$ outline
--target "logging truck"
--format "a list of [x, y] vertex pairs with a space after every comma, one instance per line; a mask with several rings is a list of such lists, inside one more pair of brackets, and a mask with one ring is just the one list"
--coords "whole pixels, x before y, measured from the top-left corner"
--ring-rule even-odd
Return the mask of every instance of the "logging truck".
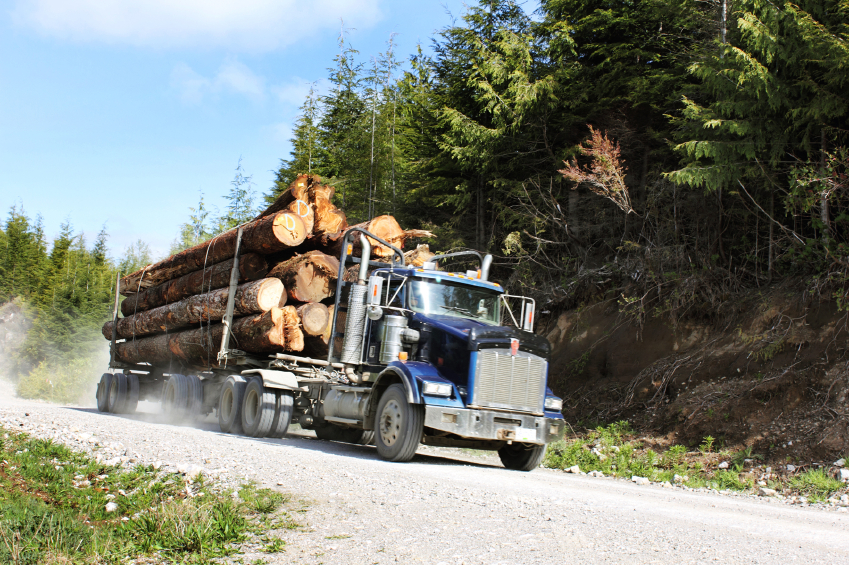
[[[206, 332], [204, 339], [220, 339], [216, 357], [204, 368], [191, 373], [152, 353], [146, 362], [143, 351], [155, 351], [153, 337], [133, 363], [124, 361], [115, 351], [131, 341], [119, 342], [119, 321], [117, 297], [114, 321], [103, 330], [111, 333], [112, 354], [108, 373], [103, 373], [96, 393], [99, 411], [130, 414], [141, 400], [161, 402], [163, 411], [177, 421], [216, 415], [222, 432], [258, 437], [283, 437], [292, 422], [314, 432], [319, 439], [374, 445], [381, 459], [399, 462], [411, 460], [420, 445], [496, 450], [506, 468], [527, 471], [539, 466], [548, 443], [563, 437], [562, 401], [546, 386], [551, 348], [547, 340], [533, 333], [535, 305], [533, 299], [508, 295], [500, 285], [488, 279], [493, 256], [471, 251], [435, 256], [418, 267], [406, 263], [400, 248], [361, 227], [347, 228], [342, 239], [332, 306], [327, 307], [326, 356], [280, 351], [260, 355], [241, 350], [234, 340], [234, 311], [238, 311], [240, 272], [239, 249], [243, 231], [238, 231], [233, 258], [221, 265], [229, 269], [230, 285], [214, 299], [227, 301], [219, 332]], [[474, 269], [456, 272], [437, 267], [472, 260]], [[372, 260], [372, 244], [391, 250], [389, 259]], [[186, 338], [170, 349], [191, 347]], [[310, 313], [297, 310], [306, 325]]]

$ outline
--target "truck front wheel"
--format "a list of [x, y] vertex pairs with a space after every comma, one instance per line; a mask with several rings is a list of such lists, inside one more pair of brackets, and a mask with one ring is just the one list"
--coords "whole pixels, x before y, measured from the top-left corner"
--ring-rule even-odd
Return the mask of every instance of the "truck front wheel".
[[508, 469], [522, 471], [531, 471], [539, 466], [544, 456], [546, 449], [546, 445], [524, 444], [515, 442], [501, 447], [498, 451], [499, 456], [504, 466]]
[[400, 384], [393, 384], [385, 392], [378, 403], [375, 436], [376, 449], [381, 458], [395, 462], [406, 462], [413, 458], [418, 447], [422, 436], [424, 420], [424, 406], [409, 404], [404, 387]]

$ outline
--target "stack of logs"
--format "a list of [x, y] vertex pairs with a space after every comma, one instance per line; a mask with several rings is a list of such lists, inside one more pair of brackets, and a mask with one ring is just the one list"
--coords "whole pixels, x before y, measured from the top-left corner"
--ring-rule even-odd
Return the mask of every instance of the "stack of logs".
[[[349, 227], [344, 213], [332, 204], [333, 188], [322, 184], [316, 175], [301, 175], [271, 206], [244, 226], [239, 255], [239, 281], [234, 300], [234, 319], [231, 327], [230, 348], [253, 354], [281, 352], [301, 352], [316, 357], [327, 356], [342, 241]], [[238, 229], [233, 229], [120, 279], [120, 292], [124, 297], [116, 332], [115, 361], [131, 364], [146, 363], [179, 367], [206, 368], [219, 366], [217, 357], [222, 337]], [[401, 249], [407, 239], [433, 236], [425, 230], [403, 230], [392, 216], [381, 216], [353, 227], [361, 227]], [[406, 254], [409, 262], [418, 265], [432, 256], [426, 245]], [[393, 251], [373, 240], [372, 259], [389, 261]], [[112, 340], [113, 322], [109, 321], [102, 327], [103, 337]]]

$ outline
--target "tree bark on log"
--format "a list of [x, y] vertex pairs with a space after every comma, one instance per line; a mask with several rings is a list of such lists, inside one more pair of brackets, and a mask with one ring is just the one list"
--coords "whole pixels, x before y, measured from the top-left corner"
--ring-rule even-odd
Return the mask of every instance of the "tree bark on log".
[[[234, 228], [209, 240], [121, 278], [120, 292], [126, 296], [162, 283], [166, 281], [232, 258], [235, 250], [238, 229]], [[307, 234], [302, 220], [294, 213], [286, 211], [263, 217], [244, 226], [241, 247], [243, 253], [253, 252], [267, 254], [301, 245]]]
[[[117, 323], [117, 336], [126, 339], [178, 329], [205, 321], [222, 319], [226, 312], [229, 288], [222, 288], [206, 294], [195, 295], [181, 301], [138, 313], [132, 316], [119, 319]], [[279, 279], [267, 278], [241, 285], [237, 289], [234, 300], [234, 315], [239, 316], [268, 311], [279, 306], [285, 290]], [[103, 325], [102, 332], [107, 339], [111, 339], [113, 322], [110, 320]]]
[[[233, 263], [233, 259], [216, 264], [205, 270], [196, 271], [175, 279], [170, 280], [127, 297], [121, 302], [121, 312], [126, 317], [131, 316], [137, 313], [182, 300], [193, 295], [201, 294], [229, 286]], [[263, 278], [269, 270], [265, 258], [258, 254], [248, 253], [239, 257], [240, 284]]]
[[268, 276], [279, 278], [286, 288], [286, 292], [289, 299], [296, 302], [319, 302], [334, 295], [340, 261], [319, 251], [311, 251], [278, 264], [269, 271]]
[[[195, 366], [208, 367], [218, 366], [217, 355], [223, 333], [223, 324], [215, 324], [205, 327], [169, 334], [164, 334], [132, 340], [116, 344], [116, 360], [132, 364], [142, 363], [163, 364], [175, 361]], [[303, 349], [303, 339], [298, 343], [297, 336], [299, 329], [295, 320], [293, 329], [292, 312], [297, 320], [297, 314], [290, 305], [283, 309], [276, 308], [259, 315], [235, 319], [232, 326], [231, 347], [251, 353], [267, 353], [283, 351], [299, 351]], [[296, 338], [292, 344], [286, 343], [286, 337], [289, 333]]]
[[323, 304], [314, 302], [301, 305], [297, 307], [297, 312], [300, 318], [303, 331], [307, 336], [318, 336], [323, 334], [327, 327], [330, 319], [329, 314], [328, 307]]

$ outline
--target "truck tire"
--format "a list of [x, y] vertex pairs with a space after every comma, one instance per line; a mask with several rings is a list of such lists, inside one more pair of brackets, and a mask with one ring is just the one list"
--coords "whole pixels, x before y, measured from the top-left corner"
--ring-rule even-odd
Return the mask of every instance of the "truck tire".
[[285, 436], [292, 418], [294, 407], [294, 395], [288, 391], [277, 391], [274, 393], [276, 398], [274, 414], [270, 429], [266, 437], [275, 438], [281, 438]]
[[244, 394], [241, 415], [242, 428], [246, 436], [258, 438], [266, 437], [270, 430], [275, 415], [276, 397], [274, 391], [264, 386], [261, 378], [252, 378], [247, 384]]
[[128, 386], [128, 393], [127, 402], [125, 408], [125, 413], [132, 414], [136, 412], [139, 400], [139, 383], [138, 376], [132, 373], [126, 374]]
[[220, 394], [218, 410], [219, 426], [222, 432], [227, 433], [238, 434], [242, 433], [241, 417], [242, 401], [246, 385], [244, 378], [237, 375], [231, 375], [225, 382]]
[[353, 428], [348, 428], [329, 423], [323, 423], [314, 427], [314, 431], [319, 439], [330, 441], [335, 441], [354, 444], [367, 445], [374, 442], [375, 432], [371, 431]]
[[103, 373], [97, 388], [96, 395], [97, 405], [99, 412], [106, 413], [108, 412], [108, 399], [113, 377], [112, 373]]
[[162, 405], [165, 413], [172, 421], [176, 422], [181, 420], [185, 417], [188, 400], [188, 380], [184, 375], [178, 374], [172, 374], [166, 384], [164, 389]]
[[112, 413], [119, 414], [124, 413], [127, 402], [127, 395], [128, 385], [126, 376], [122, 373], [115, 373], [112, 378], [109, 390], [108, 399], [108, 411]]
[[202, 413], [203, 403], [203, 385], [198, 375], [191, 375], [186, 377], [188, 386], [187, 414], [189, 418], [200, 419], [205, 415]]
[[505, 468], [513, 470], [524, 471], [531, 471], [539, 466], [545, 454], [546, 449], [546, 445], [524, 444], [514, 442], [513, 444], [505, 445], [498, 450], [499, 456]]
[[395, 462], [406, 462], [413, 458], [418, 447], [422, 436], [424, 419], [424, 406], [408, 403], [405, 390], [403, 384], [392, 384], [381, 397], [377, 407], [377, 414], [375, 436], [377, 451], [381, 458]]

